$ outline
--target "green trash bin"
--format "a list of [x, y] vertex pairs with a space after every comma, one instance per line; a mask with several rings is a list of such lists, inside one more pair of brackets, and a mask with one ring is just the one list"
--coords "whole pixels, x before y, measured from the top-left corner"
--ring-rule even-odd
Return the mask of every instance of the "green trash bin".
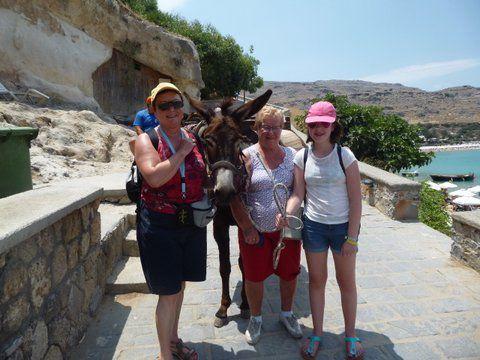
[[38, 134], [38, 129], [26, 127], [16, 127], [12, 128], [0, 128], [0, 198], [6, 197], [14, 194], [32, 189], [32, 182], [30, 164], [30, 156], [29, 151], [30, 145], [30, 141], [36, 138]]

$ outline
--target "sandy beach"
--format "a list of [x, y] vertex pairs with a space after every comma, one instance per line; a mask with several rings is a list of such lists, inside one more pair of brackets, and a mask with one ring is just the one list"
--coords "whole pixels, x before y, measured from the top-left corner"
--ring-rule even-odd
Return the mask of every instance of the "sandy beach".
[[447, 151], [468, 150], [475, 150], [480, 149], [480, 142], [470, 142], [468, 143], [459, 144], [447, 145], [423, 146], [419, 149], [426, 152], [429, 151], [439, 152], [440, 151]]

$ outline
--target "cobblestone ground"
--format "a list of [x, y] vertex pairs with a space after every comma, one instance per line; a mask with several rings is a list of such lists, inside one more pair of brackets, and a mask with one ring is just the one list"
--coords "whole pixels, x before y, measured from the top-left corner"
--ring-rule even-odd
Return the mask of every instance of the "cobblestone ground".
[[[365, 204], [357, 269], [359, 297], [357, 329], [366, 351], [366, 359], [480, 359], [480, 274], [449, 259], [451, 239], [419, 223], [402, 223], [391, 220]], [[263, 307], [264, 331], [261, 341], [255, 346], [248, 345], [243, 338], [248, 321], [239, 317], [240, 281], [241, 277], [237, 262], [238, 246], [232, 229], [231, 258], [232, 262], [231, 291], [234, 301], [229, 312], [230, 322], [222, 328], [213, 327], [213, 317], [219, 305], [221, 284], [218, 272], [218, 251], [210, 231], [208, 241], [208, 269], [207, 282], [188, 285], [181, 317], [180, 334], [188, 344], [196, 348], [202, 359], [297, 359], [302, 340], [295, 340], [289, 337], [278, 321], [279, 304], [277, 279], [273, 276], [267, 280]], [[159, 352], [153, 317], [156, 301], [153, 295], [129, 294], [105, 297], [98, 316], [89, 329], [82, 343], [72, 354], [73, 359], [153, 359]], [[325, 334], [324, 347], [316, 359], [344, 359], [343, 322], [338, 288], [336, 284], [332, 260], [330, 255], [325, 317]], [[305, 258], [302, 254], [302, 271], [299, 278], [294, 310], [303, 326], [304, 335], [309, 336], [312, 326], [308, 296], [308, 277]]]

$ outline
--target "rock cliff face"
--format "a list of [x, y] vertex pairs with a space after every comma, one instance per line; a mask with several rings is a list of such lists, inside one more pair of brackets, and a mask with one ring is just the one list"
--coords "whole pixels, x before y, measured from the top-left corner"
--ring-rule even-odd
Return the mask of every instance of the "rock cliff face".
[[38, 137], [32, 141], [30, 150], [31, 160], [32, 178], [35, 185], [66, 179], [108, 174], [115, 172], [128, 172], [133, 157], [128, 148], [128, 143], [134, 131], [115, 124], [108, 124], [98, 117], [94, 112], [86, 110], [67, 110], [33, 107], [26, 104], [11, 102], [0, 102], [0, 128], [16, 126], [39, 128]]
[[[62, 100], [95, 108], [99, 108], [99, 101], [94, 95], [94, 80], [92, 76], [99, 67], [110, 59], [114, 50], [120, 52], [137, 65], [151, 68], [155, 82], [157, 73], [173, 81], [183, 90], [194, 96], [198, 96], [203, 84], [197, 51], [191, 41], [182, 37], [168, 33], [161, 28], [139, 18], [117, 0], [0, 0], [0, 80], [11, 86], [32, 87]], [[107, 83], [109, 79], [101, 79]]]

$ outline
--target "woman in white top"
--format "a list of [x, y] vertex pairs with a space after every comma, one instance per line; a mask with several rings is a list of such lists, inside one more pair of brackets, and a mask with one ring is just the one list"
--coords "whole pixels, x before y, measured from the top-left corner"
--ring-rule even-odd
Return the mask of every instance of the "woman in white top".
[[[345, 342], [348, 359], [361, 359], [364, 352], [355, 331], [357, 296], [355, 277], [356, 254], [358, 250], [357, 240], [360, 226], [361, 210], [361, 197], [359, 168], [355, 156], [349, 149], [336, 144], [341, 135], [341, 127], [336, 121], [336, 110], [331, 103], [323, 101], [313, 104], [309, 110], [306, 120], [308, 128], [309, 141], [313, 142], [311, 146], [298, 152], [294, 160], [294, 191], [287, 204], [287, 214], [295, 214], [305, 199], [303, 244], [306, 255], [309, 275], [309, 296], [314, 328], [312, 334], [301, 350], [301, 354], [304, 359], [314, 359], [322, 343], [324, 310], [325, 304], [325, 288], [327, 280], [327, 260], [328, 248], [331, 248], [335, 265], [337, 282], [339, 286], [345, 323]], [[286, 220], [277, 215], [277, 220], [281, 226], [286, 226]]]

